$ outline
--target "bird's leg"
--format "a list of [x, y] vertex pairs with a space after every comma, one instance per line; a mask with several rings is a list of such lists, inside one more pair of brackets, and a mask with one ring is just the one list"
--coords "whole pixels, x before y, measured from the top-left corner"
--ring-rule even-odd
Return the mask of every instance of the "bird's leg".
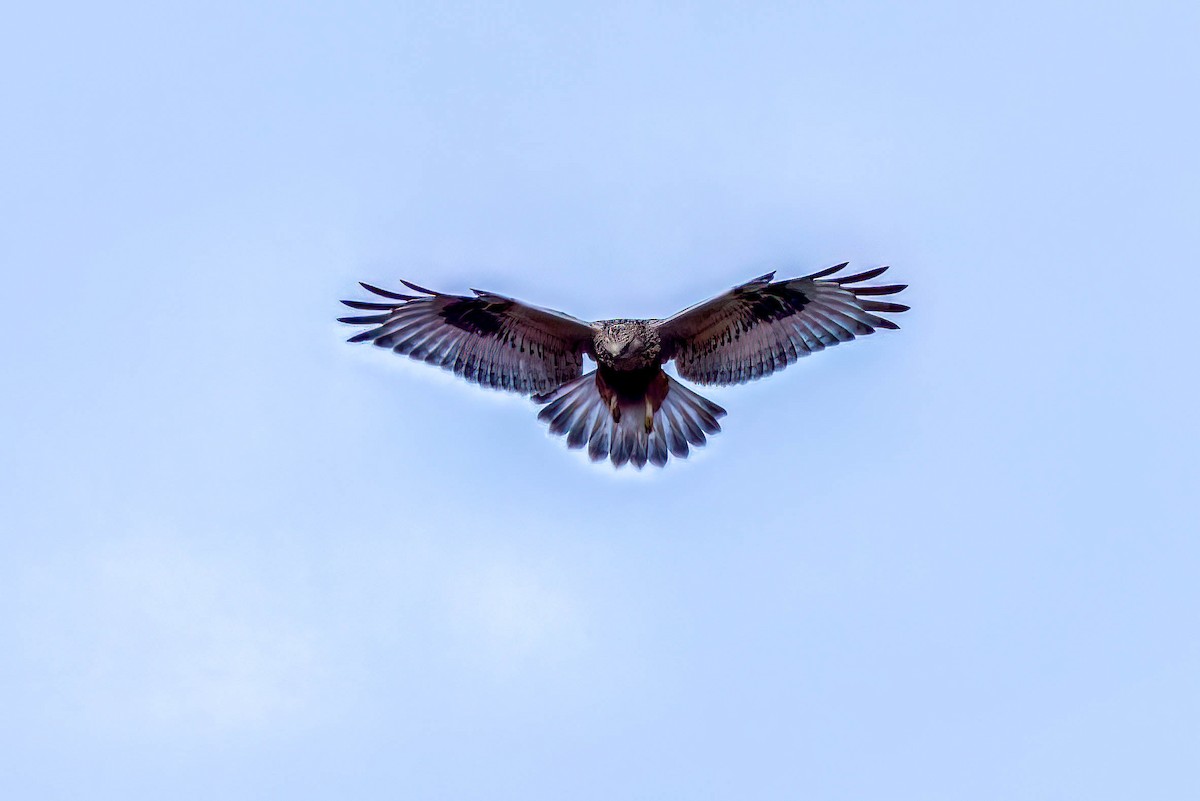
[[646, 432], [649, 433], [653, 431], [654, 415], [654, 411], [651, 399], [648, 395], [644, 399], [645, 414], [644, 423]]
[[620, 422], [621, 416], [621, 410], [619, 404], [619, 400], [615, 392], [608, 396], [608, 406], [614, 422]]

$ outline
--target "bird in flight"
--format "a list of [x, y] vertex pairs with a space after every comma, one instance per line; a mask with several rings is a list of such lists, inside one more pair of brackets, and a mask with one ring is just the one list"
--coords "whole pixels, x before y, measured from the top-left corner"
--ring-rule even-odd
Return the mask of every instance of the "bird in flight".
[[[614, 466], [666, 465], [669, 454], [681, 459], [719, 430], [724, 409], [691, 390], [662, 370], [672, 359], [680, 377], [706, 386], [738, 384], [764, 377], [815, 351], [898, 325], [878, 314], [905, 312], [909, 306], [871, 299], [901, 292], [907, 285], [861, 285], [885, 272], [885, 266], [837, 279], [846, 262], [800, 278], [776, 281], [771, 272], [664, 319], [618, 319], [590, 322], [490, 292], [472, 289], [473, 297], [444, 294], [401, 280], [413, 294], [403, 294], [365, 284], [360, 285], [385, 301], [342, 300], [346, 306], [373, 314], [339, 318], [340, 322], [369, 327], [348, 341], [367, 342], [452, 371], [471, 382], [532, 396], [543, 408], [538, 416], [554, 435], [565, 436], [570, 449], [586, 447], [593, 462], [609, 458]], [[584, 355], [596, 361], [596, 370], [583, 374]]]

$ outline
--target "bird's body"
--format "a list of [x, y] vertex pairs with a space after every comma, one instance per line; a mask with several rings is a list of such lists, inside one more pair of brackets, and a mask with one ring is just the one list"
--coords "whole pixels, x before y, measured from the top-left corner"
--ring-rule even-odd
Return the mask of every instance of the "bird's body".
[[[567, 436], [568, 448], [586, 447], [593, 461], [609, 457], [614, 464], [665, 465], [670, 453], [681, 459], [717, 430], [725, 410], [695, 393], [664, 372], [663, 365], [673, 360], [681, 377], [703, 384], [736, 384], [768, 375], [804, 355], [882, 328], [899, 327], [874, 312], [903, 312], [909, 307], [865, 298], [899, 292], [904, 285], [848, 287], [881, 274], [887, 267], [836, 280], [819, 280], [846, 267], [842, 264], [802, 278], [774, 283], [772, 272], [665, 319], [613, 319], [590, 323], [493, 293], [473, 289], [474, 297], [446, 295], [402, 281], [416, 295], [401, 294], [363, 284], [366, 289], [393, 302], [342, 301], [349, 306], [383, 313], [340, 319], [347, 323], [374, 326], [352, 337], [443, 367], [483, 385], [520, 392], [545, 405], [539, 416], [554, 434]], [[596, 360], [597, 370], [583, 375], [583, 355]]]

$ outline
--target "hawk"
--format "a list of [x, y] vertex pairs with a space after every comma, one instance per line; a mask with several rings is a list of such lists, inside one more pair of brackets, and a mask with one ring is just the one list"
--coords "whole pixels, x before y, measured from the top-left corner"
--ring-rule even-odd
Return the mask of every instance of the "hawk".
[[[718, 419], [727, 413], [662, 370], [672, 360], [680, 377], [702, 385], [738, 384], [770, 375], [809, 354], [878, 330], [899, 328], [878, 313], [902, 313], [910, 307], [871, 298], [899, 293], [906, 285], [861, 285], [887, 271], [886, 266], [835, 279], [847, 262], [799, 278], [777, 281], [771, 272], [664, 319], [618, 319], [590, 322], [491, 292], [472, 289], [473, 297], [444, 294], [401, 280], [413, 294], [401, 294], [364, 283], [360, 285], [385, 301], [342, 300], [345, 305], [374, 314], [339, 318], [340, 322], [369, 327], [348, 341], [368, 342], [443, 368], [480, 385], [522, 393], [544, 407], [537, 416], [572, 449], [585, 447], [594, 462], [609, 458], [614, 466], [666, 465], [670, 454], [680, 459], [720, 430]], [[583, 374], [585, 354], [596, 362], [596, 370]]]

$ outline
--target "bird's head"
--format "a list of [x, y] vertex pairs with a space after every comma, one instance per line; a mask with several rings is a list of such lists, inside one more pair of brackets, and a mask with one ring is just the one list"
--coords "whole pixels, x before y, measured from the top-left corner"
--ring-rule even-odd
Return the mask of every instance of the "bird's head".
[[601, 347], [610, 356], [617, 358], [628, 354], [635, 349], [638, 343], [636, 333], [631, 326], [623, 323], [615, 323], [608, 327], [602, 340]]
[[605, 364], [626, 369], [647, 366], [657, 354], [656, 347], [657, 343], [652, 331], [644, 321], [624, 320], [612, 320], [602, 322], [595, 340], [597, 358]]

